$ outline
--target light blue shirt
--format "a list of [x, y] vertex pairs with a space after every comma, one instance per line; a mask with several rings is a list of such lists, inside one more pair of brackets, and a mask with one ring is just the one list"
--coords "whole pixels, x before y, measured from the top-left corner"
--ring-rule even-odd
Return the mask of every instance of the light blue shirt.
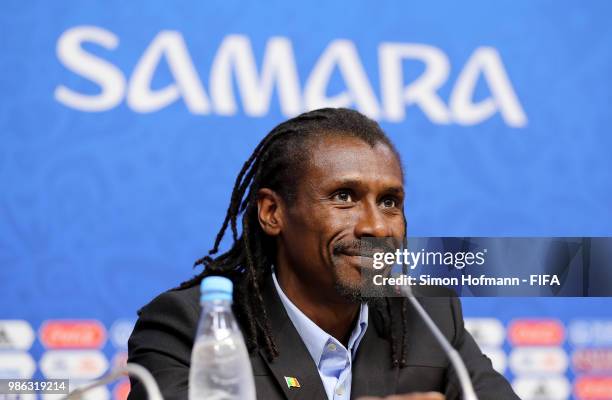
[[307, 348], [318, 369], [324, 387], [329, 400], [346, 400], [350, 399], [352, 376], [352, 362], [360, 342], [366, 331], [368, 324], [368, 308], [367, 304], [362, 303], [360, 310], [358, 322], [352, 332], [348, 344], [348, 349], [341, 343], [317, 325], [289, 300], [278, 283], [275, 273], [273, 271], [273, 280], [278, 294], [289, 317]]

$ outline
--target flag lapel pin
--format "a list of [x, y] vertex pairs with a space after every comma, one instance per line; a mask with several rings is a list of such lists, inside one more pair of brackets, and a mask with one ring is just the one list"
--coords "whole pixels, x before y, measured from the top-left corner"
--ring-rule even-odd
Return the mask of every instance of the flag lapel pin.
[[297, 378], [293, 377], [284, 376], [284, 378], [289, 389], [290, 388], [299, 388], [301, 387], [299, 381], [298, 382]]

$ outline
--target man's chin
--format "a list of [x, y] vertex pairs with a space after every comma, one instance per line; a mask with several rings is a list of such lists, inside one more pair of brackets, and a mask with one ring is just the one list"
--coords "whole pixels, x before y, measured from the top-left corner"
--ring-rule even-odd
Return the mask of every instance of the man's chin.
[[344, 276], [342, 275], [336, 276], [335, 283], [335, 288], [337, 293], [350, 302], [358, 302], [362, 303], [373, 297], [384, 297], [384, 289], [380, 286], [374, 285], [373, 276], [380, 273], [380, 272], [370, 268], [362, 268], [359, 274], [352, 273]]
[[365, 297], [362, 295], [362, 291], [360, 287], [346, 284], [347, 283], [339, 282], [339, 281], [335, 283], [335, 289], [338, 294], [343, 298], [348, 301], [352, 303], [361, 303], [365, 301]]

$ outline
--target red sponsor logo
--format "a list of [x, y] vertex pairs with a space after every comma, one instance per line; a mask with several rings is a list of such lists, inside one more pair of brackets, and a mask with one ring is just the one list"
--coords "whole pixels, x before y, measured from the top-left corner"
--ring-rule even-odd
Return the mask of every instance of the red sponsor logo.
[[127, 400], [128, 395], [130, 391], [130, 381], [126, 379], [126, 380], [121, 381], [120, 383], [116, 385], [113, 391], [113, 396], [114, 400]]
[[564, 327], [558, 320], [515, 320], [510, 325], [508, 332], [509, 341], [514, 345], [547, 346], [553, 346], [560, 345], [564, 340]]
[[43, 324], [40, 330], [40, 339], [43, 345], [47, 348], [59, 349], [76, 348], [101, 348], [104, 344], [106, 340], [106, 331], [103, 325], [99, 321], [93, 320], [81, 320], [77, 321], [48, 321]]
[[581, 377], [576, 380], [574, 387], [574, 391], [577, 398], [585, 400], [605, 400], [612, 399], [612, 377]]
[[580, 349], [575, 351], [572, 356], [572, 363], [575, 370], [579, 372], [601, 372], [612, 371], [612, 348], [590, 348], [586, 349]]

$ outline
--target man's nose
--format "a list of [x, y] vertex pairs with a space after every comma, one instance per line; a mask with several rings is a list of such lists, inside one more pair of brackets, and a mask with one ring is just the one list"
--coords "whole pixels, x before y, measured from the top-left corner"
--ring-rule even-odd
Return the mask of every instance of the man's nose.
[[360, 213], [359, 218], [355, 227], [355, 235], [357, 238], [366, 237], [387, 237], [391, 236], [390, 227], [383, 214], [382, 210], [375, 204], [365, 204]]

